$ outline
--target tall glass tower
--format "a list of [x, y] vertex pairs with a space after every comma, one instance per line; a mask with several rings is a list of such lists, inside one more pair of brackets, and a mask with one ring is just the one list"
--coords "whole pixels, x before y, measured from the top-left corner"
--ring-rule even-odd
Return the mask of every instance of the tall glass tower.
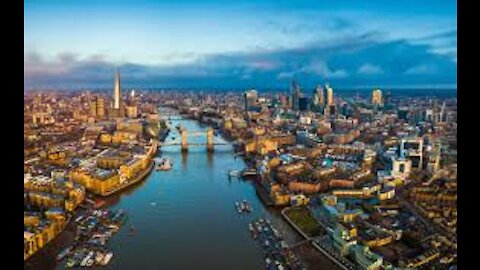
[[114, 109], [119, 110], [120, 108], [120, 76], [118, 68], [117, 68], [115, 76], [114, 89]]

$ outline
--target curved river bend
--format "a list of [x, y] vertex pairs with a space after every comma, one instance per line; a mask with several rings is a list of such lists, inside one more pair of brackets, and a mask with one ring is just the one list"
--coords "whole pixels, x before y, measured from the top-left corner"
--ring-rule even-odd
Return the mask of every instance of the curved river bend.
[[[240, 170], [244, 168], [244, 163], [241, 158], [235, 158], [232, 145], [216, 146], [214, 153], [208, 154], [205, 146], [191, 147], [187, 154], [182, 154], [179, 146], [165, 146], [159, 154], [170, 159], [173, 163], [172, 170], [164, 172], [155, 170], [141, 183], [109, 198], [107, 208], [124, 209], [128, 214], [128, 220], [118, 233], [107, 244], [115, 254], [109, 266], [89, 269], [136, 269], [149, 270], [170, 269], [187, 270], [196, 269], [231, 270], [264, 269], [265, 264], [261, 249], [251, 237], [247, 224], [254, 218], [265, 216], [271, 220], [276, 228], [283, 232], [287, 242], [294, 243], [301, 240], [300, 236], [283, 220], [277, 210], [267, 210], [257, 196], [254, 187], [249, 182], [228, 178], [227, 173], [229, 169]], [[49, 248], [31, 262], [29, 269], [50, 269], [65, 270], [64, 261], [57, 263], [55, 257], [71, 236], [62, 236], [58, 243]], [[316, 253], [308, 246], [301, 249], [300, 257], [308, 262], [308, 269], [339, 269], [327, 259]], [[172, 120], [172, 129], [166, 141], [180, 137], [176, 127], [179, 123], [190, 132], [204, 131], [208, 128], [192, 120]], [[246, 215], [237, 214], [233, 203], [243, 199], [249, 200], [253, 208], [253, 213]], [[189, 142], [206, 142], [206, 136], [189, 137]], [[131, 225], [136, 229], [134, 235], [130, 231]]]

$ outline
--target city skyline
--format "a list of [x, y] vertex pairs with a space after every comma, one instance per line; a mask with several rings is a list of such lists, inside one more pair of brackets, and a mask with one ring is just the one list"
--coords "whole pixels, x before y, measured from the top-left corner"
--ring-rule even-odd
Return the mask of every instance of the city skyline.
[[339, 3], [309, 1], [279, 2], [261, 1], [255, 5], [250, 1], [238, 1], [233, 4], [227, 1], [208, 1], [201, 5], [184, 1], [173, 3], [145, 1], [133, 2], [122, 1], [95, 3], [87, 1], [76, 3], [26, 1], [24, 19], [24, 89], [65, 88], [111, 88], [111, 79], [116, 67], [120, 68], [126, 87], [205, 88], [287, 88], [293, 78], [307, 88], [327, 82], [339, 88], [371, 87], [404, 88], [420, 87], [429, 88], [456, 88], [457, 57], [456, 40], [456, 1], [435, 2], [425, 1], [415, 4], [411, 1], [396, 2], [388, 7], [382, 7], [373, 0], [360, 4], [350, 1]]

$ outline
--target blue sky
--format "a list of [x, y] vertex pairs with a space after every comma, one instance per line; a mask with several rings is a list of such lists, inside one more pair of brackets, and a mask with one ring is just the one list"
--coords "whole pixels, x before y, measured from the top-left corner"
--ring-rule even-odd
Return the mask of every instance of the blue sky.
[[111, 87], [114, 67], [120, 66], [124, 85], [134, 87], [171, 87], [190, 88], [205, 87], [228, 88], [287, 88], [293, 78], [306, 88], [327, 82], [338, 87], [445, 87], [456, 86], [457, 58], [457, 44], [456, 1], [429, 0], [415, 1], [303, 1], [264, 0], [210, 1], [136, 1], [86, 0], [80, 1], [26, 0], [24, 14], [24, 88], [46, 88]]

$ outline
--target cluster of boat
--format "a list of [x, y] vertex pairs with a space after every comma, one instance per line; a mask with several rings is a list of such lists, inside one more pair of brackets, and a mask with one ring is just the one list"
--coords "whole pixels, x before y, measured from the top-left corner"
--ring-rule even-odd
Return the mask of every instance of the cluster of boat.
[[57, 257], [57, 260], [60, 261], [66, 258], [66, 267], [69, 268], [81, 266], [82, 267], [90, 267], [94, 265], [105, 266], [110, 262], [113, 256], [113, 252], [109, 251], [106, 246], [107, 241], [119, 230], [121, 225], [126, 221], [126, 213], [122, 210], [113, 211], [111, 210], [90, 210], [83, 215], [81, 215], [74, 220], [77, 226], [76, 236], [73, 244], [60, 252]]
[[249, 213], [253, 211], [253, 209], [249, 203], [245, 200], [244, 200], [240, 202], [235, 202], [235, 206], [237, 210], [238, 213]]
[[77, 250], [72, 256], [68, 258], [66, 263], [66, 267], [71, 268], [77, 266], [86, 267], [90, 267], [94, 265], [105, 266], [109, 263], [113, 256], [113, 252], [103, 251], [99, 250], [95, 251], [93, 250], [83, 249], [81, 250]]
[[172, 162], [167, 158], [162, 158], [158, 160], [156, 160], [157, 165], [156, 170], [159, 171], [166, 171], [171, 170], [172, 166]]
[[293, 253], [286, 242], [278, 231], [274, 228], [269, 220], [265, 218], [261, 218], [256, 220], [255, 220], [249, 224], [249, 229], [254, 239], [261, 244], [265, 259], [265, 269], [270, 270], [297, 270], [304, 269], [304, 267], [298, 258]]

